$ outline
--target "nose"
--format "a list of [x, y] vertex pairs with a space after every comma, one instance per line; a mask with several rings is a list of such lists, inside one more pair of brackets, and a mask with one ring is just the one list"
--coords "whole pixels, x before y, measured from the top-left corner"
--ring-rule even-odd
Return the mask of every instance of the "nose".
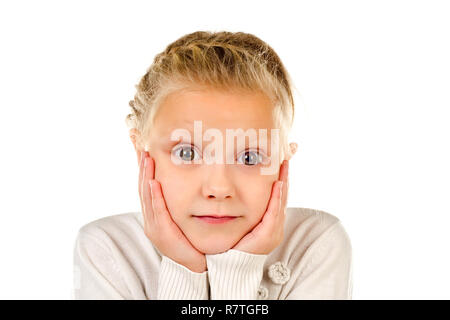
[[209, 164], [205, 165], [207, 172], [203, 185], [202, 191], [204, 196], [208, 199], [223, 200], [234, 197], [234, 186], [232, 182], [229, 170], [230, 165], [224, 164]]

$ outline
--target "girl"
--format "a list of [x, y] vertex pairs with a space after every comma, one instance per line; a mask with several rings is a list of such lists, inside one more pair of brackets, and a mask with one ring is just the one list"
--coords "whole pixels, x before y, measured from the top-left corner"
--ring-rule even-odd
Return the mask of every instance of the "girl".
[[[139, 164], [139, 191], [142, 211], [109, 216], [89, 223], [79, 229], [74, 252], [75, 283], [74, 294], [75, 299], [352, 299], [352, 250], [350, 240], [339, 219], [326, 212], [304, 208], [286, 208], [289, 184], [289, 161], [296, 151], [296, 143], [286, 143], [293, 122], [294, 108], [290, 78], [278, 56], [272, 48], [256, 36], [240, 32], [195, 32], [179, 38], [156, 56], [153, 63], [139, 82], [134, 100], [130, 101], [132, 112], [126, 119]], [[234, 136], [243, 143], [234, 146]]]

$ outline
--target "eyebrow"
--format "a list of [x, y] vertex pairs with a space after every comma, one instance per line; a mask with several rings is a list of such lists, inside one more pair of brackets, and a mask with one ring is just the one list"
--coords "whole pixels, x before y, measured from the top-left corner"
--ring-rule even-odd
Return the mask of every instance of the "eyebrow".
[[[171, 137], [173, 130], [178, 129], [186, 129], [190, 133], [191, 137], [191, 143], [194, 143], [194, 131], [193, 133], [194, 125], [194, 121], [203, 121], [201, 120], [188, 120], [186, 119], [180, 123], [188, 126], [184, 127], [179, 125], [170, 127], [170, 129], [164, 132], [162, 136], [163, 136], [162, 140], [163, 140], [165, 144], [175, 145], [183, 140], [183, 138], [179, 136], [176, 140], [172, 140]], [[238, 138], [244, 136], [249, 138], [244, 139], [246, 143], [250, 143], [254, 141], [258, 142], [259, 138], [259, 130], [255, 128], [256, 132], [256, 139], [252, 139], [252, 136], [245, 135], [245, 133], [248, 129], [245, 130], [241, 128], [228, 128], [234, 130], [242, 129], [243, 131], [242, 135], [235, 136], [233, 135], [234, 140]], [[267, 135], [267, 144], [266, 148], [269, 148], [271, 139], [270, 130]], [[226, 143], [226, 135], [222, 138]], [[202, 139], [203, 138], [204, 131], [202, 134]], [[237, 146], [236, 142], [234, 146]], [[259, 147], [258, 143], [257, 145], [258, 149]], [[202, 144], [204, 141], [202, 140]]]
[[189, 129], [193, 128], [194, 124], [193, 121], [185, 120], [181, 123], [181, 127], [180, 125], [174, 126], [169, 127], [169, 129], [165, 131], [164, 130], [164, 134], [171, 134], [172, 131], [176, 129], [185, 129], [187, 128], [183, 127], [183, 124], [187, 125]]
[[180, 126], [173, 126], [169, 128], [171, 129], [166, 130], [162, 135], [163, 139], [165, 143], [169, 143], [174, 144], [179, 142], [183, 139], [182, 137], [178, 137], [176, 140], [172, 140], [171, 138], [172, 134], [173, 131], [177, 129], [185, 129], [190, 132], [192, 138], [192, 140], [194, 135], [193, 132], [193, 128], [194, 124], [193, 121], [186, 120], [181, 123], [188, 125], [188, 128]]

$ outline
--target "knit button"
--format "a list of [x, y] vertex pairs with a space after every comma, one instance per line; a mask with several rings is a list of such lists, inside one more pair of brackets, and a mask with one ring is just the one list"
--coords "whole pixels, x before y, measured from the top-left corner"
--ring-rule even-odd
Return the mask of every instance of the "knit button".
[[258, 297], [259, 299], [264, 300], [268, 298], [268, 289], [266, 287], [262, 286], [260, 286], [258, 290]]
[[268, 274], [272, 281], [277, 284], [283, 284], [287, 282], [289, 280], [290, 276], [290, 269], [285, 266], [281, 261], [278, 261], [270, 266]]

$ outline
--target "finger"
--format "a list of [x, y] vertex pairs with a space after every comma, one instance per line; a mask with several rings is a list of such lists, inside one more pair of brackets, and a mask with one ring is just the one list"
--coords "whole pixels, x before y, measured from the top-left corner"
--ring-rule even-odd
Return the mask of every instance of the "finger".
[[154, 221], [153, 223], [158, 232], [163, 238], [175, 240], [176, 246], [183, 251], [179, 253], [179, 256], [185, 256], [192, 253], [192, 249], [200, 253], [192, 244], [172, 218], [172, 217], [166, 205], [161, 185], [156, 179], [150, 179], [149, 184], [151, 190], [152, 208], [154, 215]]
[[278, 180], [273, 183], [272, 193], [271, 197], [269, 201], [268, 207], [264, 216], [263, 221], [266, 220], [266, 221], [272, 219], [273, 221], [276, 217], [279, 210], [281, 204], [282, 194], [282, 185], [285, 184], [281, 181]]
[[138, 150], [137, 153], [137, 158], [138, 166], [140, 166], [142, 161], [143, 152]]
[[285, 182], [287, 181], [288, 177], [289, 162], [288, 160], [284, 160], [281, 165], [280, 167], [278, 180]]
[[267, 210], [266, 211], [261, 222], [253, 229], [252, 234], [257, 235], [255, 234], [259, 234], [265, 237], [272, 237], [279, 227], [279, 215], [278, 213], [281, 201], [281, 191], [282, 185], [281, 187], [282, 182], [278, 180], [274, 182], [272, 189], [272, 193]]
[[142, 184], [144, 172], [144, 156], [143, 158], [144, 153], [142, 152], [140, 152], [139, 167], [139, 172], [138, 185], [139, 195], [141, 203], [141, 206], [143, 206], [143, 199]]
[[282, 242], [284, 237], [285, 219], [286, 215], [284, 214], [278, 214], [277, 222], [276, 223], [277, 227], [275, 230], [275, 236], [278, 240], [279, 242], [277, 243], [281, 243]]
[[148, 175], [149, 179], [154, 179], [155, 177], [155, 163], [153, 158], [147, 151], [148, 161]]
[[148, 153], [144, 155], [144, 171], [141, 183], [141, 189], [142, 191], [144, 216], [147, 218], [149, 223], [152, 224], [154, 221], [154, 212], [152, 206], [151, 192], [149, 182], [154, 176], [154, 162]]
[[287, 185], [288, 181], [283, 181], [280, 190], [281, 194], [277, 208], [274, 209], [276, 213], [275, 216], [273, 224], [273, 231], [274, 237], [280, 241], [280, 243], [283, 239], [285, 220], [286, 201], [287, 197], [286, 191], [288, 186]]
[[289, 182], [289, 162], [288, 160], [284, 160], [283, 168], [283, 172], [280, 176], [282, 182], [283, 181], [282, 195], [280, 211], [283, 213], [285, 213], [288, 198]]
[[166, 206], [165, 200], [163, 196], [161, 186], [158, 181], [154, 179], [150, 179], [149, 184], [151, 191], [151, 204], [154, 218], [154, 222], [159, 225], [166, 226], [170, 225], [170, 221], [171, 217]]
[[142, 178], [143, 174], [144, 164], [144, 156], [143, 158], [144, 153], [143, 152], [139, 152], [139, 164], [138, 162], [139, 168], [139, 183], [141, 183]]

